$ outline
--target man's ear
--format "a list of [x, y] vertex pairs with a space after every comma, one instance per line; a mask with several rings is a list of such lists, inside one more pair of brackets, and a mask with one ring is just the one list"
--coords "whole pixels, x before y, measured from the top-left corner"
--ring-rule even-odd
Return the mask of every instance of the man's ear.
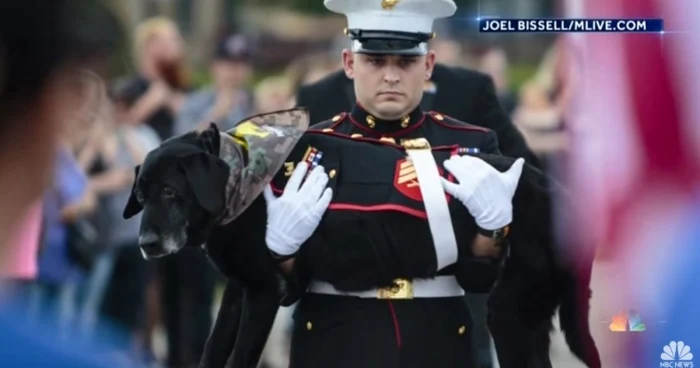
[[220, 132], [217, 125], [213, 121], [208, 128], [200, 133], [199, 138], [205, 151], [214, 155], [218, 155], [220, 147]]
[[342, 58], [344, 70], [346, 75], [349, 79], [353, 79], [354, 77], [354, 54], [348, 49], [343, 49], [342, 54]]
[[182, 166], [189, 184], [199, 205], [210, 214], [215, 215], [222, 213], [226, 205], [226, 190], [229, 174], [229, 166], [222, 160], [217, 157], [207, 153], [197, 153], [183, 158], [182, 162]]
[[425, 80], [428, 81], [431, 79], [436, 61], [436, 56], [435, 51], [432, 50], [431, 49], [425, 57], [425, 67], [426, 69]]
[[123, 219], [129, 219], [143, 210], [142, 206], [137, 199], [135, 192], [136, 187], [138, 180], [138, 176], [140, 169], [141, 165], [135, 166], [134, 182], [132, 186], [131, 193], [123, 212]]

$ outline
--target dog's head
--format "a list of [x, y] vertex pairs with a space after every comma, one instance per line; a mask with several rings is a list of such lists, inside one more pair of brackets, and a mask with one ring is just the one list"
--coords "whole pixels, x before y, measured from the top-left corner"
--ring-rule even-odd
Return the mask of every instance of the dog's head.
[[170, 139], [148, 154], [143, 164], [137, 167], [132, 192], [123, 213], [124, 218], [130, 218], [142, 212], [139, 242], [144, 258], [148, 259], [160, 257], [175, 253], [186, 246], [199, 246], [207, 240], [209, 233], [224, 210], [226, 195], [226, 187], [229, 175], [229, 166], [219, 158], [220, 140], [218, 128], [213, 124], [210, 128], [201, 133], [190, 133]]

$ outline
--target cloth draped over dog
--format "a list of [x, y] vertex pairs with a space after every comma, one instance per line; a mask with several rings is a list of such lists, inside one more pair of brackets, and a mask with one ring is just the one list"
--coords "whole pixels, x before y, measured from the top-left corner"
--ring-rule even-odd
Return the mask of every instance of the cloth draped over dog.
[[301, 108], [293, 109], [254, 116], [240, 122], [231, 130], [221, 133], [220, 158], [230, 166], [230, 174], [226, 190], [226, 197], [227, 203], [225, 212], [220, 220], [222, 224], [228, 224], [244, 211], [263, 190], [281, 168], [287, 157], [309, 126], [309, 116], [307, 110]]

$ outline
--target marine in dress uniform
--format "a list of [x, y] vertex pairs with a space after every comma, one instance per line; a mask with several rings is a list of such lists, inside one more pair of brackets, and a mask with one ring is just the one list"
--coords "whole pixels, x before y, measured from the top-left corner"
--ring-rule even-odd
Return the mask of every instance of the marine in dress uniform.
[[[441, 260], [443, 243], [454, 243], [454, 248], [467, 249], [478, 233], [501, 242], [507, 233], [507, 227], [495, 229], [461, 229], [455, 241], [452, 225], [466, 227], [466, 219], [443, 219], [441, 228], [439, 209], [446, 196], [438, 178], [437, 200], [434, 184], [432, 193], [427, 189], [436, 177], [426, 177], [425, 156], [407, 157], [408, 152], [421, 151], [436, 154], [428, 160], [445, 161], [451, 154], [482, 153], [499, 154], [498, 139], [493, 131], [459, 121], [441, 113], [422, 110], [418, 103], [396, 120], [384, 120], [370, 113], [358, 101], [351, 110], [315, 125], [313, 131], [365, 143], [366, 149], [340, 144], [323, 148], [298, 146], [287, 164], [287, 170], [272, 182], [279, 195], [294, 171], [294, 159], [331, 168], [328, 172], [331, 182], [341, 183], [319, 229], [302, 247], [296, 262], [297, 290], [303, 290], [295, 316], [291, 358], [291, 367], [478, 367], [471, 339], [472, 319], [464, 297], [464, 291], [487, 292], [496, 278], [500, 263], [498, 258], [460, 255], [460, 262], [468, 262], [467, 273], [458, 275], [454, 273], [456, 253], [451, 261]], [[327, 8], [348, 16], [347, 33], [352, 40], [352, 52], [362, 54], [421, 56], [428, 54], [426, 42], [432, 37], [433, 19], [452, 15], [457, 8], [452, 0], [325, 0]], [[357, 241], [356, 251], [338, 255], [322, 244]], [[370, 148], [377, 144], [391, 145], [406, 150], [399, 157]], [[444, 168], [437, 167], [443, 178], [450, 178]], [[464, 206], [456, 200], [450, 206]], [[366, 212], [376, 212], [376, 217], [368, 216]]]
[[[426, 84], [420, 106], [425, 111], [435, 110], [462, 121], [490, 129], [496, 133], [501, 154], [511, 157], [524, 157], [529, 164], [540, 167], [541, 163], [538, 158], [528, 147], [523, 136], [500, 105], [492, 79], [488, 75], [469, 69], [436, 64], [430, 79]], [[313, 122], [329, 119], [339, 113], [351, 110], [356, 101], [353, 81], [345, 75], [344, 71], [340, 70], [312, 84], [300, 87], [296, 97], [297, 105], [307, 107]], [[474, 315], [476, 327], [473, 331], [474, 341], [480, 352], [479, 359], [482, 367], [492, 367], [491, 340], [486, 325], [486, 301], [489, 294], [477, 294], [467, 293], [467, 299]]]

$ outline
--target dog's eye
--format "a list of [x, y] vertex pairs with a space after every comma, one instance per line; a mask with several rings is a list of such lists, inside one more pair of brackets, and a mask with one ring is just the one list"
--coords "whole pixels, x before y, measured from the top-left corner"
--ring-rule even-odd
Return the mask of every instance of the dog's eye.
[[166, 198], [171, 198], [175, 197], [177, 193], [173, 188], [169, 187], [164, 187], [162, 193]]
[[136, 199], [139, 203], [143, 203], [144, 201], [144, 197], [142, 191], [138, 189], [135, 189], [134, 192]]

